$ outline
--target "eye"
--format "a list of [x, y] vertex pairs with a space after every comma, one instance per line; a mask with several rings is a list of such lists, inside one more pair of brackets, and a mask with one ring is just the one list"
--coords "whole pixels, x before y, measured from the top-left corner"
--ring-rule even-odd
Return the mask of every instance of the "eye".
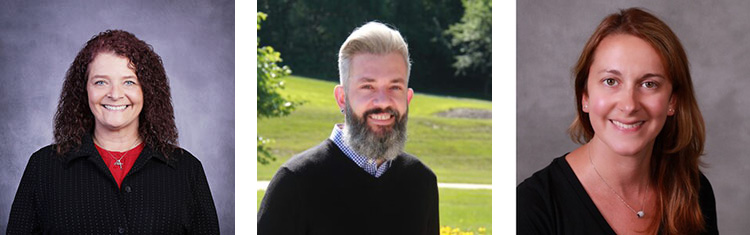
[[607, 78], [602, 81], [604, 85], [611, 87], [618, 85], [618, 81], [612, 78]]
[[137, 84], [133, 81], [127, 80], [129, 81], [125, 81], [125, 85], [135, 85]]
[[401, 86], [393, 86], [389, 89], [398, 91], [402, 90], [402, 87]]
[[650, 81], [646, 81], [648, 82], [643, 82], [642, 85], [643, 87], [651, 89], [658, 87], [658, 84], [656, 82]]
[[362, 89], [370, 90], [374, 88], [372, 85], [366, 84], [367, 85], [363, 85], [359, 88]]
[[96, 81], [95, 80], [94, 85], [103, 85], [106, 83], [104, 81], [100, 80]]

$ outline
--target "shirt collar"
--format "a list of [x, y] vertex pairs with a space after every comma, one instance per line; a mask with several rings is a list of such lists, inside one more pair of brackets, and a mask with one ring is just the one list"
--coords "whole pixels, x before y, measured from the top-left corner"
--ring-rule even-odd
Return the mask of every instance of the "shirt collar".
[[[84, 157], [88, 157], [91, 159], [101, 158], [94, 144], [92, 136], [89, 134], [85, 134], [81, 139], [81, 145], [78, 147], [65, 153], [63, 160], [67, 164], [74, 160], [78, 158]], [[147, 144], [145, 144], [135, 164], [138, 165], [144, 163], [149, 159], [154, 158], [159, 160], [173, 168], [175, 167], [173, 162], [164, 157], [160, 152], [154, 150]]]

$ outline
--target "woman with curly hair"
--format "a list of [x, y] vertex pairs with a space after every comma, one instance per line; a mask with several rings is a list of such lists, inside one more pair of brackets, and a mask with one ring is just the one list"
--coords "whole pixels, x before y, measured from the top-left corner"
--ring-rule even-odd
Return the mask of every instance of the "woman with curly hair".
[[517, 227], [520, 234], [718, 234], [715, 199], [709, 180], [699, 171], [699, 158], [703, 153], [705, 138], [704, 122], [695, 97], [687, 56], [678, 38], [666, 24], [648, 12], [637, 8], [630, 8], [608, 16], [600, 24], [586, 44], [574, 69], [577, 116], [569, 129], [572, 139], [583, 145], [564, 156], [557, 158], [547, 167], [537, 172], [517, 187]]
[[219, 230], [215, 207], [202, 165], [193, 155], [177, 146], [178, 133], [175, 124], [169, 84], [161, 59], [148, 44], [126, 31], [109, 30], [92, 37], [78, 54], [67, 72], [54, 121], [54, 144], [44, 147], [32, 155], [22, 177], [11, 211], [7, 230], [7, 234], [45, 233], [50, 234], [217, 234]]

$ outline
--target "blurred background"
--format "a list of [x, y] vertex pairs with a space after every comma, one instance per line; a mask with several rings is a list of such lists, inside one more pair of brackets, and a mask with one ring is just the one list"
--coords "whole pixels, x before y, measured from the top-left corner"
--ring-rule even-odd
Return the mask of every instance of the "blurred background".
[[563, 1], [545, 0], [541, 1], [517, 1], [517, 184], [549, 164], [553, 159], [573, 150], [578, 146], [571, 141], [566, 131], [575, 117], [576, 103], [573, 87], [573, 77], [571, 71], [588, 39], [604, 17], [625, 8], [640, 7], [647, 9], [667, 24], [680, 39], [688, 55], [696, 97], [706, 123], [706, 135], [705, 155], [701, 158], [706, 165], [701, 168], [712, 184], [717, 204], [719, 231], [728, 234], [746, 234], [750, 229], [747, 219], [750, 215], [750, 187], [746, 182], [750, 177], [750, 160], [744, 147], [750, 142], [750, 114], [749, 101], [750, 47], [747, 43], [750, 38], [750, 16], [746, 13], [750, 6], [750, 2], [738, 0], [710, 1], [613, 1], [579, 0]]

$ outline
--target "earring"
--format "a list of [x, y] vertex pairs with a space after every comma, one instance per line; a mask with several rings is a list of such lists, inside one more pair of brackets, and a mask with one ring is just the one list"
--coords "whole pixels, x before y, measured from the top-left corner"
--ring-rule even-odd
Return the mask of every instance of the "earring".
[[342, 109], [339, 111], [342, 113], [344, 113], [344, 110]]
[[584, 110], [588, 109], [588, 104], [584, 104], [583, 107]]

